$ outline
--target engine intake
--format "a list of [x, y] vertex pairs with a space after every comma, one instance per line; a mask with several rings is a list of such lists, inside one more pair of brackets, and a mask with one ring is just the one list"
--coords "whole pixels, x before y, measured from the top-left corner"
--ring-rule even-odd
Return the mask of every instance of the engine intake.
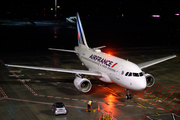
[[145, 75], [147, 83], [147, 87], [152, 87], [153, 86], [155, 82], [155, 78], [150, 74], [146, 73]]
[[83, 78], [82, 76], [78, 75], [76, 75], [76, 78], [74, 80], [74, 84], [77, 89], [81, 92], [86, 93], [90, 91], [92, 87], [92, 85], [90, 81], [91, 80], [86, 79], [88, 78]]

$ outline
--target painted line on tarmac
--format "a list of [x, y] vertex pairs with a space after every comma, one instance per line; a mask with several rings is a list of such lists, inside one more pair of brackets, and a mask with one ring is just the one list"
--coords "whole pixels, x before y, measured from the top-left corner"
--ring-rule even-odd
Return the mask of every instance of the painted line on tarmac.
[[[115, 91], [107, 87], [103, 87], [103, 89], [105, 89], [109, 91], [111, 93], [116, 96], [119, 96], [114, 92]], [[144, 106], [139, 103], [135, 103], [139, 105], [135, 107], [143, 108], [147, 109], [148, 108]], [[128, 107], [134, 107], [134, 105], [125, 105]], [[124, 106], [124, 104], [116, 104], [119, 105]], [[124, 97], [124, 98], [126, 97], [120, 94], [120, 96]], [[150, 89], [151, 88], [147, 89], [146, 91]], [[145, 91], [142, 93], [141, 94], [145, 93]], [[143, 97], [142, 99], [144, 100]]]
[[45, 95], [38, 95], [41, 97], [45, 97]]
[[125, 96], [121, 94], [120, 95], [120, 96], [114, 92], [115, 91], [107, 87], [104, 87], [102, 88], [108, 91], [112, 94], [116, 96], [117, 97], [124, 97], [125, 99]]
[[[26, 100], [22, 99], [10, 98], [2, 98], [4, 99], [11, 100], [24, 102], [35, 103], [40, 104], [53, 105], [53, 103], [43, 102], [38, 101]], [[67, 105], [65, 106], [67, 107], [71, 107], [75, 108], [88, 109], [85, 107], [75, 106]]]
[[60, 97], [56, 97], [54, 98], [61, 99], [61, 97]]
[[5, 97], [1, 97], [0, 100], [3, 100], [4, 98]]
[[153, 107], [152, 107], [148, 107], [146, 108], [153, 109]]
[[[176, 97], [177, 99], [177, 97], [180, 93], [176, 95], [165, 107], [164, 105], [164, 108], [168, 106]], [[173, 105], [173, 107], [174, 107], [174, 106]]]
[[70, 100], [70, 98], [64, 98], [62, 99]]
[[148, 88], [138, 95], [138, 97], [150, 89], [150, 87]]
[[170, 112], [180, 101], [180, 100], [168, 111]]
[[158, 85], [156, 88], [147, 94], [142, 98], [144, 98], [148, 96], [154, 91], [158, 88], [160, 87]]
[[8, 97], [5, 93], [1, 87], [0, 86], [0, 90], [4, 97], [7, 98]]
[[137, 104], [146, 109], [148, 108], [139, 103], [137, 103]]
[[79, 100], [77, 99], [71, 99], [77, 101]]
[[55, 96], [48, 96], [46, 97], [52, 98]]
[[118, 104], [116, 105], [124, 106], [124, 104]]
[[180, 88], [180, 86], [178, 87], [168, 96], [160, 103], [156, 106], [159, 106], [161, 104], [169, 97], [178, 89]]
[[[167, 85], [165, 86], [160, 90], [156, 93], [153, 95], [155, 96], [159, 93], [164, 89], [168, 86]], [[153, 96], [148, 99], [149, 101], [152, 100]]]
[[135, 105], [127, 105], [127, 107], [133, 107]]
[[165, 110], [162, 108], [156, 108], [159, 110]]
[[[180, 86], [178, 86], [166, 85], [166, 86], [162, 88], [162, 89], [155, 94], [156, 96], [159, 92], [160, 94], [160, 91], [161, 91], [168, 86], [169, 86], [169, 89], [167, 90], [162, 94], [160, 95], [162, 96], [158, 97], [158, 99], [152, 102], [151, 102], [147, 100], [147, 102], [151, 104], [152, 105], [154, 105], [159, 108], [156, 109], [161, 110], [163, 110], [168, 112], [171, 113], [175, 114], [180, 117], [178, 114], [178, 113], [180, 110], [180, 109], [175, 113], [176, 112], [171, 112], [171, 111], [180, 101], [180, 100], [169, 110], [165, 109], [166, 105], [164, 108], [159, 106], [153, 103], [155, 102], [164, 95], [171, 89], [174, 87], [177, 87], [171, 94], [164, 99], [165, 100], [170, 96], [178, 89], [180, 88]], [[174, 100], [179, 94], [178, 94], [172, 99]], [[170, 103], [172, 102], [172, 100], [169, 102], [167, 103]], [[150, 109], [152, 108], [146, 107]], [[143, 99], [144, 101], [144, 98], [140, 98]], [[162, 100], [161, 103], [163, 102]]]
[[[14, 73], [10, 68], [6, 66], [6, 67], [18, 80], [22, 83], [23, 83], [23, 84], [27, 89], [28, 87], [29, 92], [30, 90], [36, 97], [38, 94], [34, 92], [36, 91], [33, 91], [25, 82], [22, 82], [24, 81], [20, 79], [19, 76]], [[4, 65], [5, 65], [3, 61], [1, 59], [0, 62]]]
[[[157, 98], [159, 99], [160, 98], [165, 94], [171, 89], [175, 86], [171, 86], [170, 88], [159, 97]], [[157, 105], [153, 103], [155, 102], [158, 100], [156, 100], [153, 102], [151, 103], [155, 105]]]
[[180, 109], [176, 112], [177, 115], [178, 113], [180, 110]]

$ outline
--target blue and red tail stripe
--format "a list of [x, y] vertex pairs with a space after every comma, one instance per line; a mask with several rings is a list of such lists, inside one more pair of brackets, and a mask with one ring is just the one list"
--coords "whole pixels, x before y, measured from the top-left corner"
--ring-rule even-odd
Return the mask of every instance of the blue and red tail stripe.
[[77, 29], [78, 39], [78, 43], [81, 44], [86, 45], [85, 40], [85, 38], [82, 26], [80, 18], [78, 12], [77, 14], [77, 23], [76, 21], [77, 25]]

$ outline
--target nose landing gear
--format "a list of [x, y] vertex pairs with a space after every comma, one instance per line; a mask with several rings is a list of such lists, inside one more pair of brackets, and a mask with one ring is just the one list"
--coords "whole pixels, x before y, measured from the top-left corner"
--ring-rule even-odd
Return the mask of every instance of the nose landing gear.
[[129, 89], [125, 89], [127, 92], [126, 99], [131, 99], [132, 97], [130, 93], [129, 95]]

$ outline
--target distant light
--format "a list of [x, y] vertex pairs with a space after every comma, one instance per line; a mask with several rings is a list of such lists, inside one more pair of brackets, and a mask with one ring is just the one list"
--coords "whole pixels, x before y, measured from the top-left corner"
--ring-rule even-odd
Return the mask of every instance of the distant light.
[[110, 52], [108, 55], [109, 56], [111, 56]]
[[57, 8], [60, 8], [60, 6], [57, 6]]
[[152, 17], [160, 17], [160, 15], [152, 15]]
[[53, 10], [53, 8], [50, 9]]
[[174, 14], [177, 16], [179, 16], [179, 13]]
[[54, 39], [58, 38], [56, 37], [58, 36], [54, 35]]
[[45, 8], [44, 9], [45, 11]]
[[124, 14], [122, 14], [122, 19], [124, 16]]

